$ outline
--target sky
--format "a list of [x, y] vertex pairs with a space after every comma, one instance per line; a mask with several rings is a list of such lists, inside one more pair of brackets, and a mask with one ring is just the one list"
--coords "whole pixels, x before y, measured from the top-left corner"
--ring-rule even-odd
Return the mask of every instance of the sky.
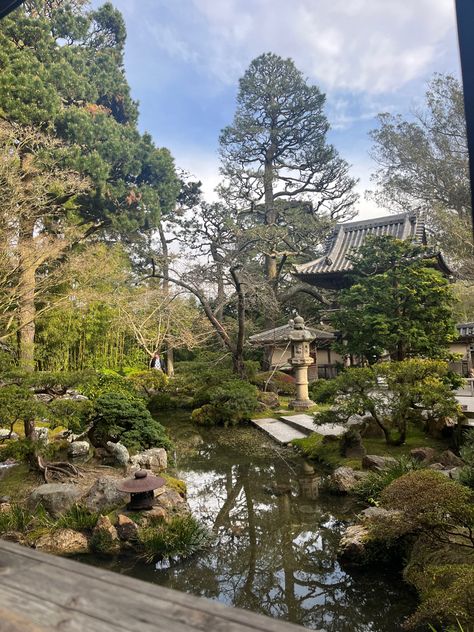
[[[177, 165], [202, 181], [205, 196], [210, 199], [219, 180], [217, 148], [220, 129], [232, 122], [239, 80], [253, 58], [265, 52], [273, 52], [285, 58], [291, 57], [310, 83], [318, 85], [326, 95], [326, 114], [331, 125], [329, 140], [352, 166], [351, 174], [360, 180], [358, 187], [361, 197], [358, 208], [360, 218], [369, 218], [386, 213], [363, 195], [371, 187], [370, 178], [376, 167], [369, 155], [371, 143], [367, 133], [377, 125], [376, 116], [380, 111], [407, 115], [422, 104], [428, 81], [436, 72], [460, 75], [454, 6], [454, 0], [111, 0], [124, 16], [128, 32], [125, 57], [126, 70], [133, 96], [140, 103], [140, 128], [150, 132], [158, 145], [168, 147], [174, 156]], [[93, 7], [102, 3], [93, 0]]]

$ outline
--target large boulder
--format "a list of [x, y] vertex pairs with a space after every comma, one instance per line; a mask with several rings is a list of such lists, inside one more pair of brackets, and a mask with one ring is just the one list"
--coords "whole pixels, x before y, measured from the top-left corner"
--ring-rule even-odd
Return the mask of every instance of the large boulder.
[[348, 467], [338, 467], [331, 475], [329, 482], [329, 490], [334, 493], [339, 494], [346, 494], [351, 493], [359, 481], [366, 476], [368, 473], [355, 470]]
[[35, 548], [46, 552], [61, 555], [68, 555], [79, 554], [88, 552], [88, 539], [84, 534], [68, 528], [64, 528], [44, 535], [39, 538], [35, 544]]
[[426, 464], [434, 462], [436, 458], [437, 452], [435, 449], [428, 447], [421, 447], [410, 450], [410, 455], [413, 459], [419, 462]]
[[16, 432], [12, 431], [10, 434], [10, 430], [5, 428], [0, 428], [0, 441], [2, 441], [8, 439], [12, 439], [16, 440], [20, 437], [19, 436]]
[[106, 512], [125, 504], [129, 500], [129, 495], [117, 490], [117, 485], [121, 479], [111, 476], [103, 476], [98, 478], [89, 490], [83, 497], [81, 502], [85, 507], [91, 511], [100, 512]]
[[167, 454], [165, 449], [161, 448], [152, 448], [131, 457], [130, 460], [131, 464], [131, 468], [133, 471], [139, 469], [148, 469], [159, 472], [167, 469]]
[[276, 409], [280, 408], [280, 403], [279, 398], [277, 393], [273, 392], [259, 392], [258, 396], [257, 396], [259, 408], [261, 410], [272, 409]]
[[448, 417], [438, 418], [432, 418], [428, 416], [425, 427], [426, 431], [434, 438], [445, 438], [451, 436], [453, 432], [457, 425], [457, 420], [453, 418]]
[[370, 538], [369, 534], [369, 530], [367, 526], [360, 524], [356, 524], [347, 527], [341, 538], [339, 546], [339, 558], [344, 561], [355, 564], [364, 562], [366, 555], [367, 544]]
[[32, 440], [42, 444], [43, 445], [47, 445], [49, 442], [49, 429], [46, 427], [35, 427], [33, 431], [32, 438]]
[[99, 553], [116, 553], [120, 548], [120, 542], [117, 530], [112, 524], [108, 516], [101, 515], [98, 520], [92, 534], [91, 543], [91, 548]]
[[42, 485], [33, 490], [30, 495], [28, 501], [29, 508], [34, 510], [37, 506], [42, 505], [47, 512], [54, 517], [66, 512], [79, 500], [81, 494], [76, 485], [63, 483], [51, 483]]
[[117, 463], [118, 464], [124, 467], [127, 467], [130, 459], [130, 456], [127, 448], [122, 443], [118, 442], [114, 443], [115, 442], [107, 441], [106, 446], [107, 452], [112, 455]]
[[367, 470], [376, 471], [382, 471], [397, 463], [396, 459], [391, 457], [387, 457], [376, 455], [365, 455], [362, 459], [362, 467]]
[[90, 444], [86, 441], [74, 441], [68, 444], [68, 455], [73, 458], [82, 457], [87, 456], [89, 452], [90, 448]]
[[464, 462], [450, 450], [446, 450], [440, 454], [436, 460], [444, 466], [448, 468], [460, 467], [464, 465]]

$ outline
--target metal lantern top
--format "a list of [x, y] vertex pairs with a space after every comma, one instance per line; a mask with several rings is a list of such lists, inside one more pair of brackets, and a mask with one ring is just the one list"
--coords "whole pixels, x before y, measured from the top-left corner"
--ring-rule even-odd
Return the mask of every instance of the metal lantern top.
[[122, 481], [117, 485], [117, 489], [120, 491], [133, 494], [153, 491], [153, 490], [163, 486], [166, 482], [163, 478], [154, 476], [153, 474], [149, 474], [147, 470], [137, 470], [135, 473], [133, 478], [129, 478]]

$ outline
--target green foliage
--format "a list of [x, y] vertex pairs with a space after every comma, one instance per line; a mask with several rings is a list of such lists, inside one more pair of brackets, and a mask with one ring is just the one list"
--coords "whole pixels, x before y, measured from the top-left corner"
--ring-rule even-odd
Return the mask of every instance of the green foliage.
[[16, 504], [12, 504], [9, 511], [0, 512], [0, 535], [9, 532], [17, 532], [24, 533], [32, 523], [34, 519], [34, 514], [24, 507], [24, 505]]
[[234, 379], [208, 390], [209, 404], [206, 404], [200, 408], [195, 409], [192, 414], [192, 420], [196, 423], [204, 425], [217, 425], [232, 426], [249, 419], [257, 407], [257, 398], [258, 392], [256, 387], [242, 380]]
[[352, 285], [339, 293], [340, 309], [333, 315], [332, 324], [341, 333], [346, 345], [339, 351], [360, 356], [370, 363], [378, 361], [388, 352], [393, 360], [403, 360], [409, 357], [420, 356], [439, 358], [447, 358], [449, 342], [455, 338], [455, 324], [452, 313], [453, 294], [449, 283], [434, 267], [435, 254], [423, 246], [385, 236], [369, 237], [353, 257]]
[[209, 544], [211, 540], [211, 535], [209, 531], [194, 518], [190, 515], [172, 518], [170, 522], [151, 527], [144, 528], [140, 530], [139, 537], [140, 543], [143, 548], [143, 556], [149, 564], [157, 559], [170, 558], [178, 558], [182, 559], [192, 555]]
[[129, 380], [112, 370], [103, 370], [96, 373], [81, 385], [80, 390], [84, 395], [93, 400], [103, 395], [110, 394], [118, 394], [130, 400], [140, 399], [133, 382]]
[[92, 530], [95, 526], [99, 518], [100, 514], [95, 512], [92, 512], [85, 508], [79, 505], [73, 505], [70, 509], [59, 517], [56, 521], [54, 527], [55, 529], [63, 528], [67, 528], [79, 531], [88, 530]]
[[90, 540], [89, 547], [90, 545], [90, 550], [100, 555], [105, 555], [113, 553], [116, 553], [118, 548], [116, 540], [114, 540], [111, 534], [106, 530], [100, 529], [94, 531]]
[[64, 427], [77, 434], [82, 432], [89, 418], [93, 406], [90, 400], [57, 399], [52, 401], [48, 404], [48, 415], [49, 427], [52, 428], [59, 426]]
[[397, 538], [412, 533], [426, 532], [437, 538], [440, 542], [449, 542], [451, 537], [468, 547], [474, 549], [474, 540], [472, 533], [474, 526], [474, 495], [470, 490], [440, 473], [429, 469], [422, 469], [406, 473], [389, 484], [380, 494], [380, 502], [382, 507], [402, 512], [400, 521], [392, 520], [378, 526], [386, 539]]
[[176, 491], [182, 496], [185, 497], [187, 492], [187, 486], [185, 481], [174, 477], [169, 475], [165, 473], [160, 473], [160, 477], [164, 478], [167, 487]]
[[296, 439], [291, 442], [305, 457], [322, 465], [328, 468], [333, 469], [340, 465], [342, 458], [340, 440], [332, 438], [326, 438], [322, 435], [315, 433], [301, 439]]
[[310, 384], [309, 391], [310, 397], [314, 402], [323, 404], [332, 402], [334, 399], [338, 391], [338, 384], [336, 380], [319, 379]]
[[144, 396], [150, 397], [160, 391], [164, 390], [168, 382], [167, 376], [161, 371], [153, 369], [148, 370], [138, 370], [132, 371], [127, 374], [127, 378], [132, 384], [136, 392]]
[[250, 381], [262, 390], [265, 389], [277, 393], [278, 395], [293, 396], [296, 394], [295, 377], [281, 371], [269, 371], [267, 372], [260, 372], [252, 379]]
[[171, 442], [163, 426], [153, 418], [141, 400], [131, 398], [121, 393], [107, 392], [95, 399], [90, 419], [93, 424], [89, 436], [94, 446], [104, 446], [108, 441], [121, 442], [132, 451], [154, 447], [162, 447], [170, 451]]
[[[406, 627], [411, 630], [430, 623], [429, 630], [445, 630], [449, 632], [467, 632], [474, 617], [474, 567], [467, 556], [465, 548], [454, 544], [443, 545], [426, 537], [422, 537], [417, 540], [411, 552], [408, 564], [404, 571], [404, 579], [416, 588], [420, 599], [420, 603], [416, 611], [409, 619]], [[430, 624], [436, 623], [436, 628]]]
[[354, 489], [354, 494], [363, 501], [370, 504], [377, 504], [381, 494], [384, 489], [395, 480], [408, 472], [422, 468], [420, 463], [406, 456], [401, 456], [396, 463], [387, 466], [387, 468], [380, 472], [371, 472], [364, 478], [358, 482]]
[[474, 490], [474, 434], [472, 431], [467, 433], [466, 432], [464, 445], [460, 448], [460, 455], [465, 463], [459, 474], [459, 481], [463, 484]]
[[27, 422], [36, 420], [44, 416], [46, 409], [44, 405], [33, 398], [30, 390], [22, 386], [14, 385], [8, 385], [0, 388], [0, 425], [5, 426], [11, 426], [17, 422]]
[[344, 423], [352, 414], [369, 415], [372, 419], [383, 431], [388, 444], [401, 444], [405, 441], [409, 422], [422, 423], [421, 411], [428, 415], [428, 422], [446, 417], [456, 417], [461, 413], [453, 390], [459, 385], [458, 377], [453, 375], [446, 363], [438, 360], [412, 359], [404, 361], [380, 363], [369, 367], [351, 368], [343, 372], [333, 381], [336, 394], [333, 407], [328, 411], [317, 413], [316, 423], [335, 422]]

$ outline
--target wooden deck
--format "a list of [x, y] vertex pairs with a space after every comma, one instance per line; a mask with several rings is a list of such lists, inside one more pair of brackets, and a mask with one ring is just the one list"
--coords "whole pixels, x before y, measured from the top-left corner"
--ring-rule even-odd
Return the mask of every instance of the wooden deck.
[[8, 542], [0, 541], [0, 632], [189, 632], [193, 631], [210, 632], [302, 632], [304, 628], [242, 610], [225, 606], [208, 600], [161, 587], [122, 575], [66, 559], [48, 555]]

